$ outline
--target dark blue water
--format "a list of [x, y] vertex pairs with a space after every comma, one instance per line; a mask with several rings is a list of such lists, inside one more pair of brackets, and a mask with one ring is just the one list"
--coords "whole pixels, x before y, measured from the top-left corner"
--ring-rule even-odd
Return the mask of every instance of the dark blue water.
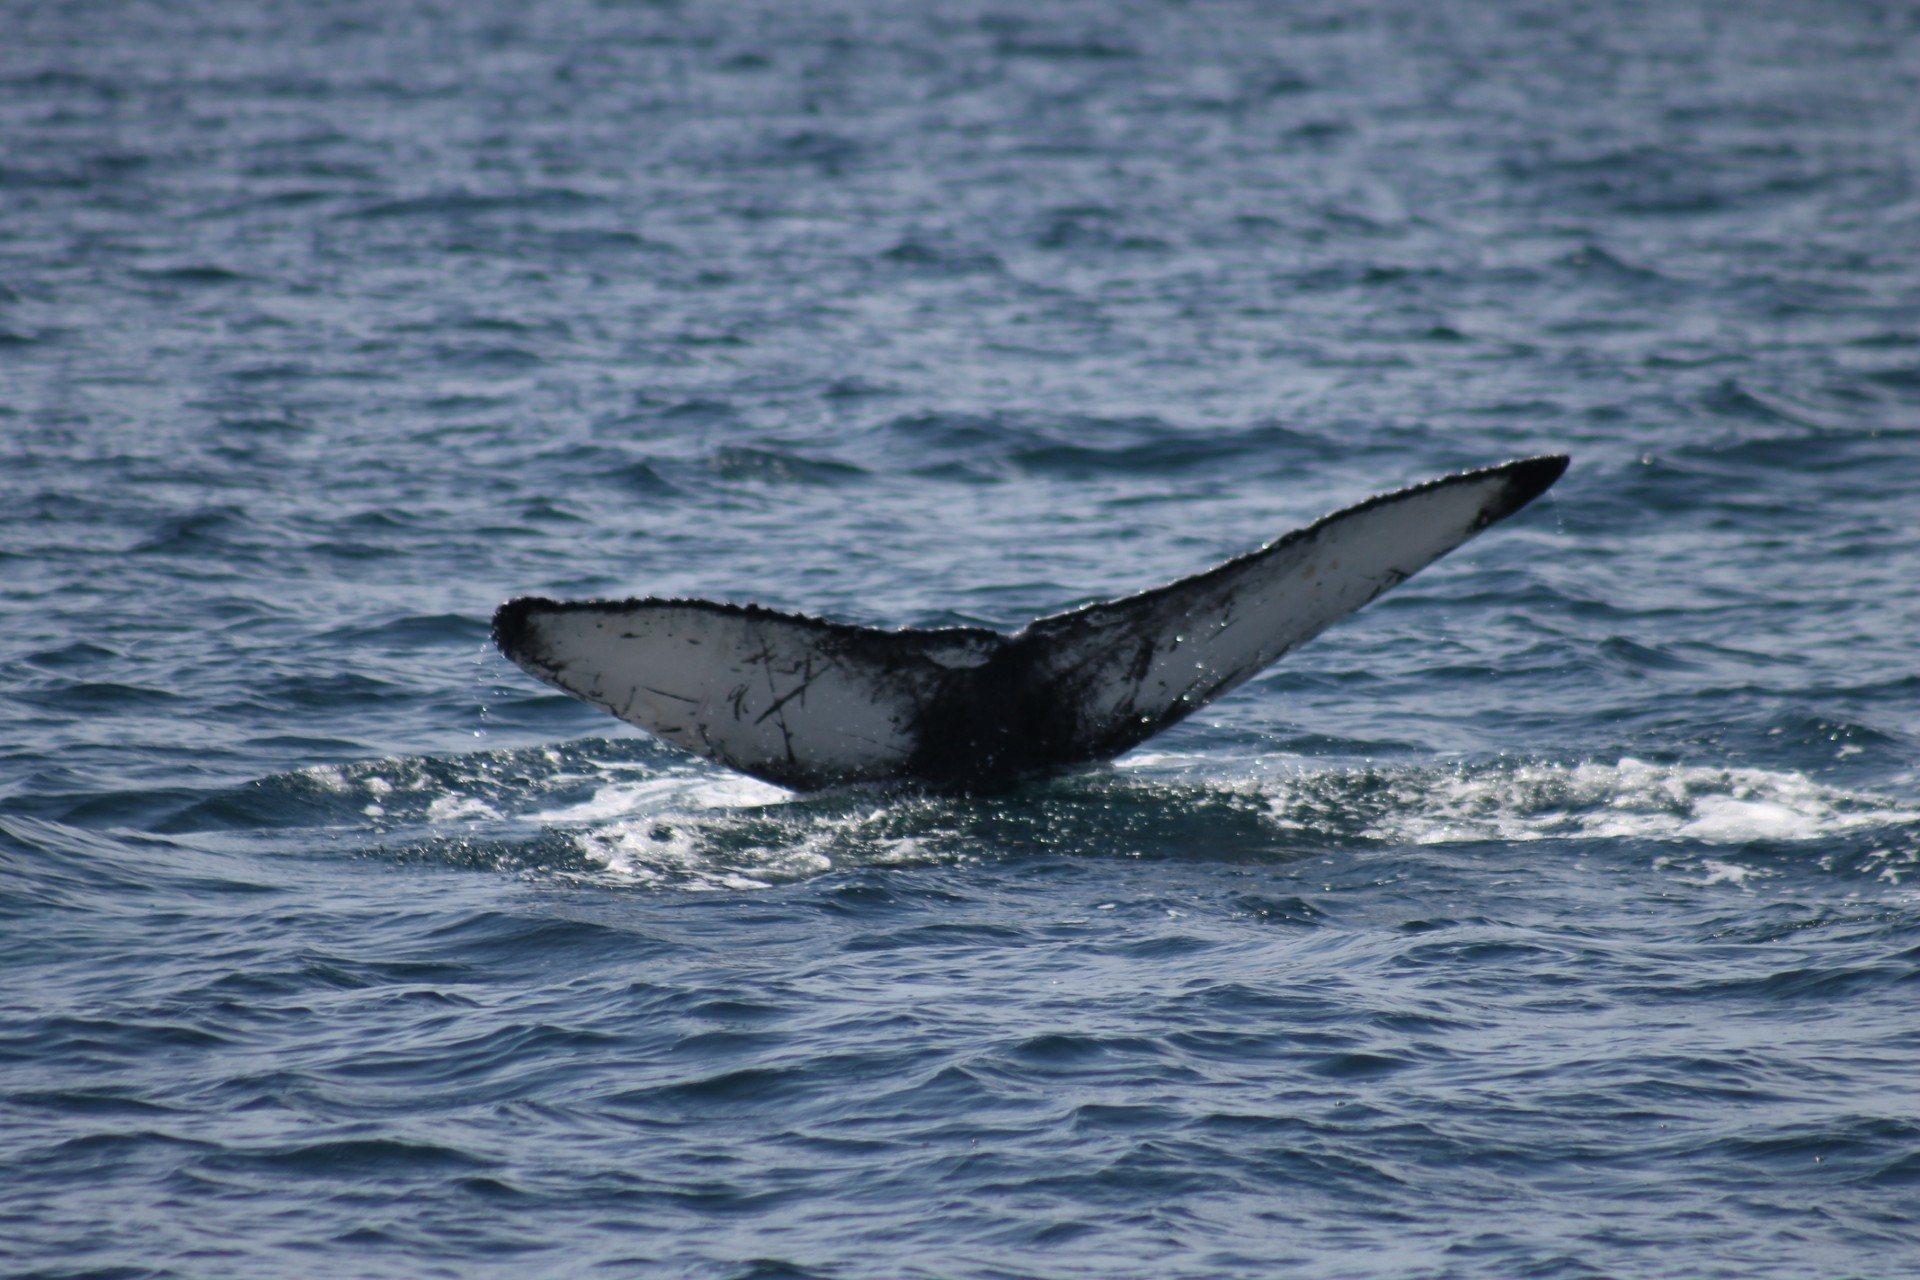
[[[1910, 1277], [1920, 1262], [1920, 17], [1869, 2], [1107, 4], [9, 3], [0, 16], [0, 1272], [41, 1276], [1334, 1277]], [[872, 623], [996, 625], [1187, 573], [1378, 489], [1549, 449], [1576, 459], [1552, 496], [1118, 765], [987, 801], [792, 796], [697, 763], [523, 677], [489, 649], [485, 618], [509, 594], [723, 596]]]

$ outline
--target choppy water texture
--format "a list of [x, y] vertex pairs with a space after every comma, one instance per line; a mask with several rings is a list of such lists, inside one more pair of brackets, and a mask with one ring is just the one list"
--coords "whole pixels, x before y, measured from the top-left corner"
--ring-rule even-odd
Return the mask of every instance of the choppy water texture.
[[[1920, 648], [1920, 19], [1911, 5], [1851, 3], [1115, 4], [28, 3], [0, 4], [0, 715], [0, 1271], [42, 1276], [1335, 1277], [1908, 1277], [1920, 1270]], [[996, 624], [1189, 572], [1380, 488], [1547, 449], [1576, 456], [1555, 494], [1128, 760], [993, 801], [782, 793], [689, 760], [520, 676], [488, 649], [485, 617], [508, 594], [722, 596], [881, 624]]]

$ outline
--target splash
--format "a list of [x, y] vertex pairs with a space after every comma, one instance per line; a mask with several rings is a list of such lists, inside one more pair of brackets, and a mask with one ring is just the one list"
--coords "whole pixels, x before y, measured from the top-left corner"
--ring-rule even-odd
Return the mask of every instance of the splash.
[[990, 801], [880, 796], [855, 793], [801, 799], [757, 783], [690, 770], [682, 775], [610, 783], [585, 803], [537, 816], [566, 825], [580, 857], [610, 877], [656, 886], [751, 889], [856, 866], [946, 863], [983, 857], [1062, 854], [1107, 857], [1249, 856], [1274, 862], [1343, 845], [1429, 845], [1481, 841], [1595, 840], [1648, 841], [1675, 847], [1661, 862], [1698, 876], [1697, 883], [1744, 886], [1769, 872], [1734, 860], [1733, 851], [1748, 845], [1813, 842], [1862, 833], [1883, 836], [1886, 846], [1866, 855], [1865, 869], [1887, 873], [1920, 857], [1920, 809], [1883, 797], [1826, 786], [1796, 772], [1657, 764], [1630, 758], [1608, 763], [1489, 762], [1452, 768], [1358, 769], [1222, 776], [1220, 762], [1155, 755], [1121, 768], [1061, 779]]
[[[801, 798], [753, 780], [694, 775], [612, 787], [586, 804], [546, 817], [563, 821], [592, 814], [592, 820], [567, 832], [577, 854], [603, 877], [647, 886], [693, 889], [760, 889], [850, 866], [905, 865], [960, 861], [969, 856], [951, 826], [940, 821], [940, 804], [909, 798], [880, 799], [856, 793], [822, 799]], [[608, 808], [629, 805], [609, 820]]]
[[1777, 870], [1742, 853], [1758, 845], [1772, 849], [1848, 839], [1846, 852], [1823, 848], [1792, 859], [1831, 872], [1849, 870], [1896, 882], [1920, 865], [1920, 805], [1830, 786], [1799, 772], [1655, 763], [1629, 757], [1610, 763], [1494, 760], [1443, 767], [1321, 767], [1309, 761], [1223, 760], [1217, 756], [1143, 753], [1112, 768], [1052, 780], [1000, 797], [965, 799], [851, 789], [804, 796], [624, 741], [591, 740], [559, 747], [443, 758], [397, 758], [302, 772], [255, 784], [328, 802], [311, 815], [330, 825], [360, 824], [406, 843], [380, 845], [389, 854], [654, 888], [746, 891], [862, 866], [941, 865], [1020, 857], [1205, 858], [1276, 863], [1333, 850], [1484, 842], [1583, 841], [1650, 842], [1661, 848], [1654, 865], [1700, 883], [1749, 887]]

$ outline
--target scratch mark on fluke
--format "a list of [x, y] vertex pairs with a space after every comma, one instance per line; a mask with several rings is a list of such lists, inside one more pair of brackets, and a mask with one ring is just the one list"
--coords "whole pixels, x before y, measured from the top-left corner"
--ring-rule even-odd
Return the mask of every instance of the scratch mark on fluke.
[[492, 636], [503, 653], [530, 674], [694, 753], [779, 785], [803, 789], [853, 782], [906, 781], [942, 787], [988, 788], [1117, 756], [1249, 679], [1280, 657], [1488, 527], [1522, 509], [1562, 476], [1569, 459], [1551, 454], [1453, 475], [1371, 498], [1190, 577], [1136, 594], [1038, 619], [1012, 635], [976, 628], [879, 630], [748, 605], [660, 598], [599, 601], [509, 600], [493, 615]]

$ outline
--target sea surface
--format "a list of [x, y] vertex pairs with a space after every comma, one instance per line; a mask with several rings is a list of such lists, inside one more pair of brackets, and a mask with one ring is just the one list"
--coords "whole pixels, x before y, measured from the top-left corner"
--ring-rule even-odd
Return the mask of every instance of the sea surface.
[[[1920, 1262], [1920, 8], [1849, 0], [910, 3], [249, 0], [0, 4], [0, 1275], [50, 1277], [1322, 1278], [1913, 1277]], [[528, 679], [492, 651], [486, 620], [507, 596], [714, 596], [879, 625], [996, 625], [1180, 577], [1374, 491], [1549, 450], [1575, 459], [1551, 495], [1120, 762], [989, 799], [781, 791], [694, 760]]]

